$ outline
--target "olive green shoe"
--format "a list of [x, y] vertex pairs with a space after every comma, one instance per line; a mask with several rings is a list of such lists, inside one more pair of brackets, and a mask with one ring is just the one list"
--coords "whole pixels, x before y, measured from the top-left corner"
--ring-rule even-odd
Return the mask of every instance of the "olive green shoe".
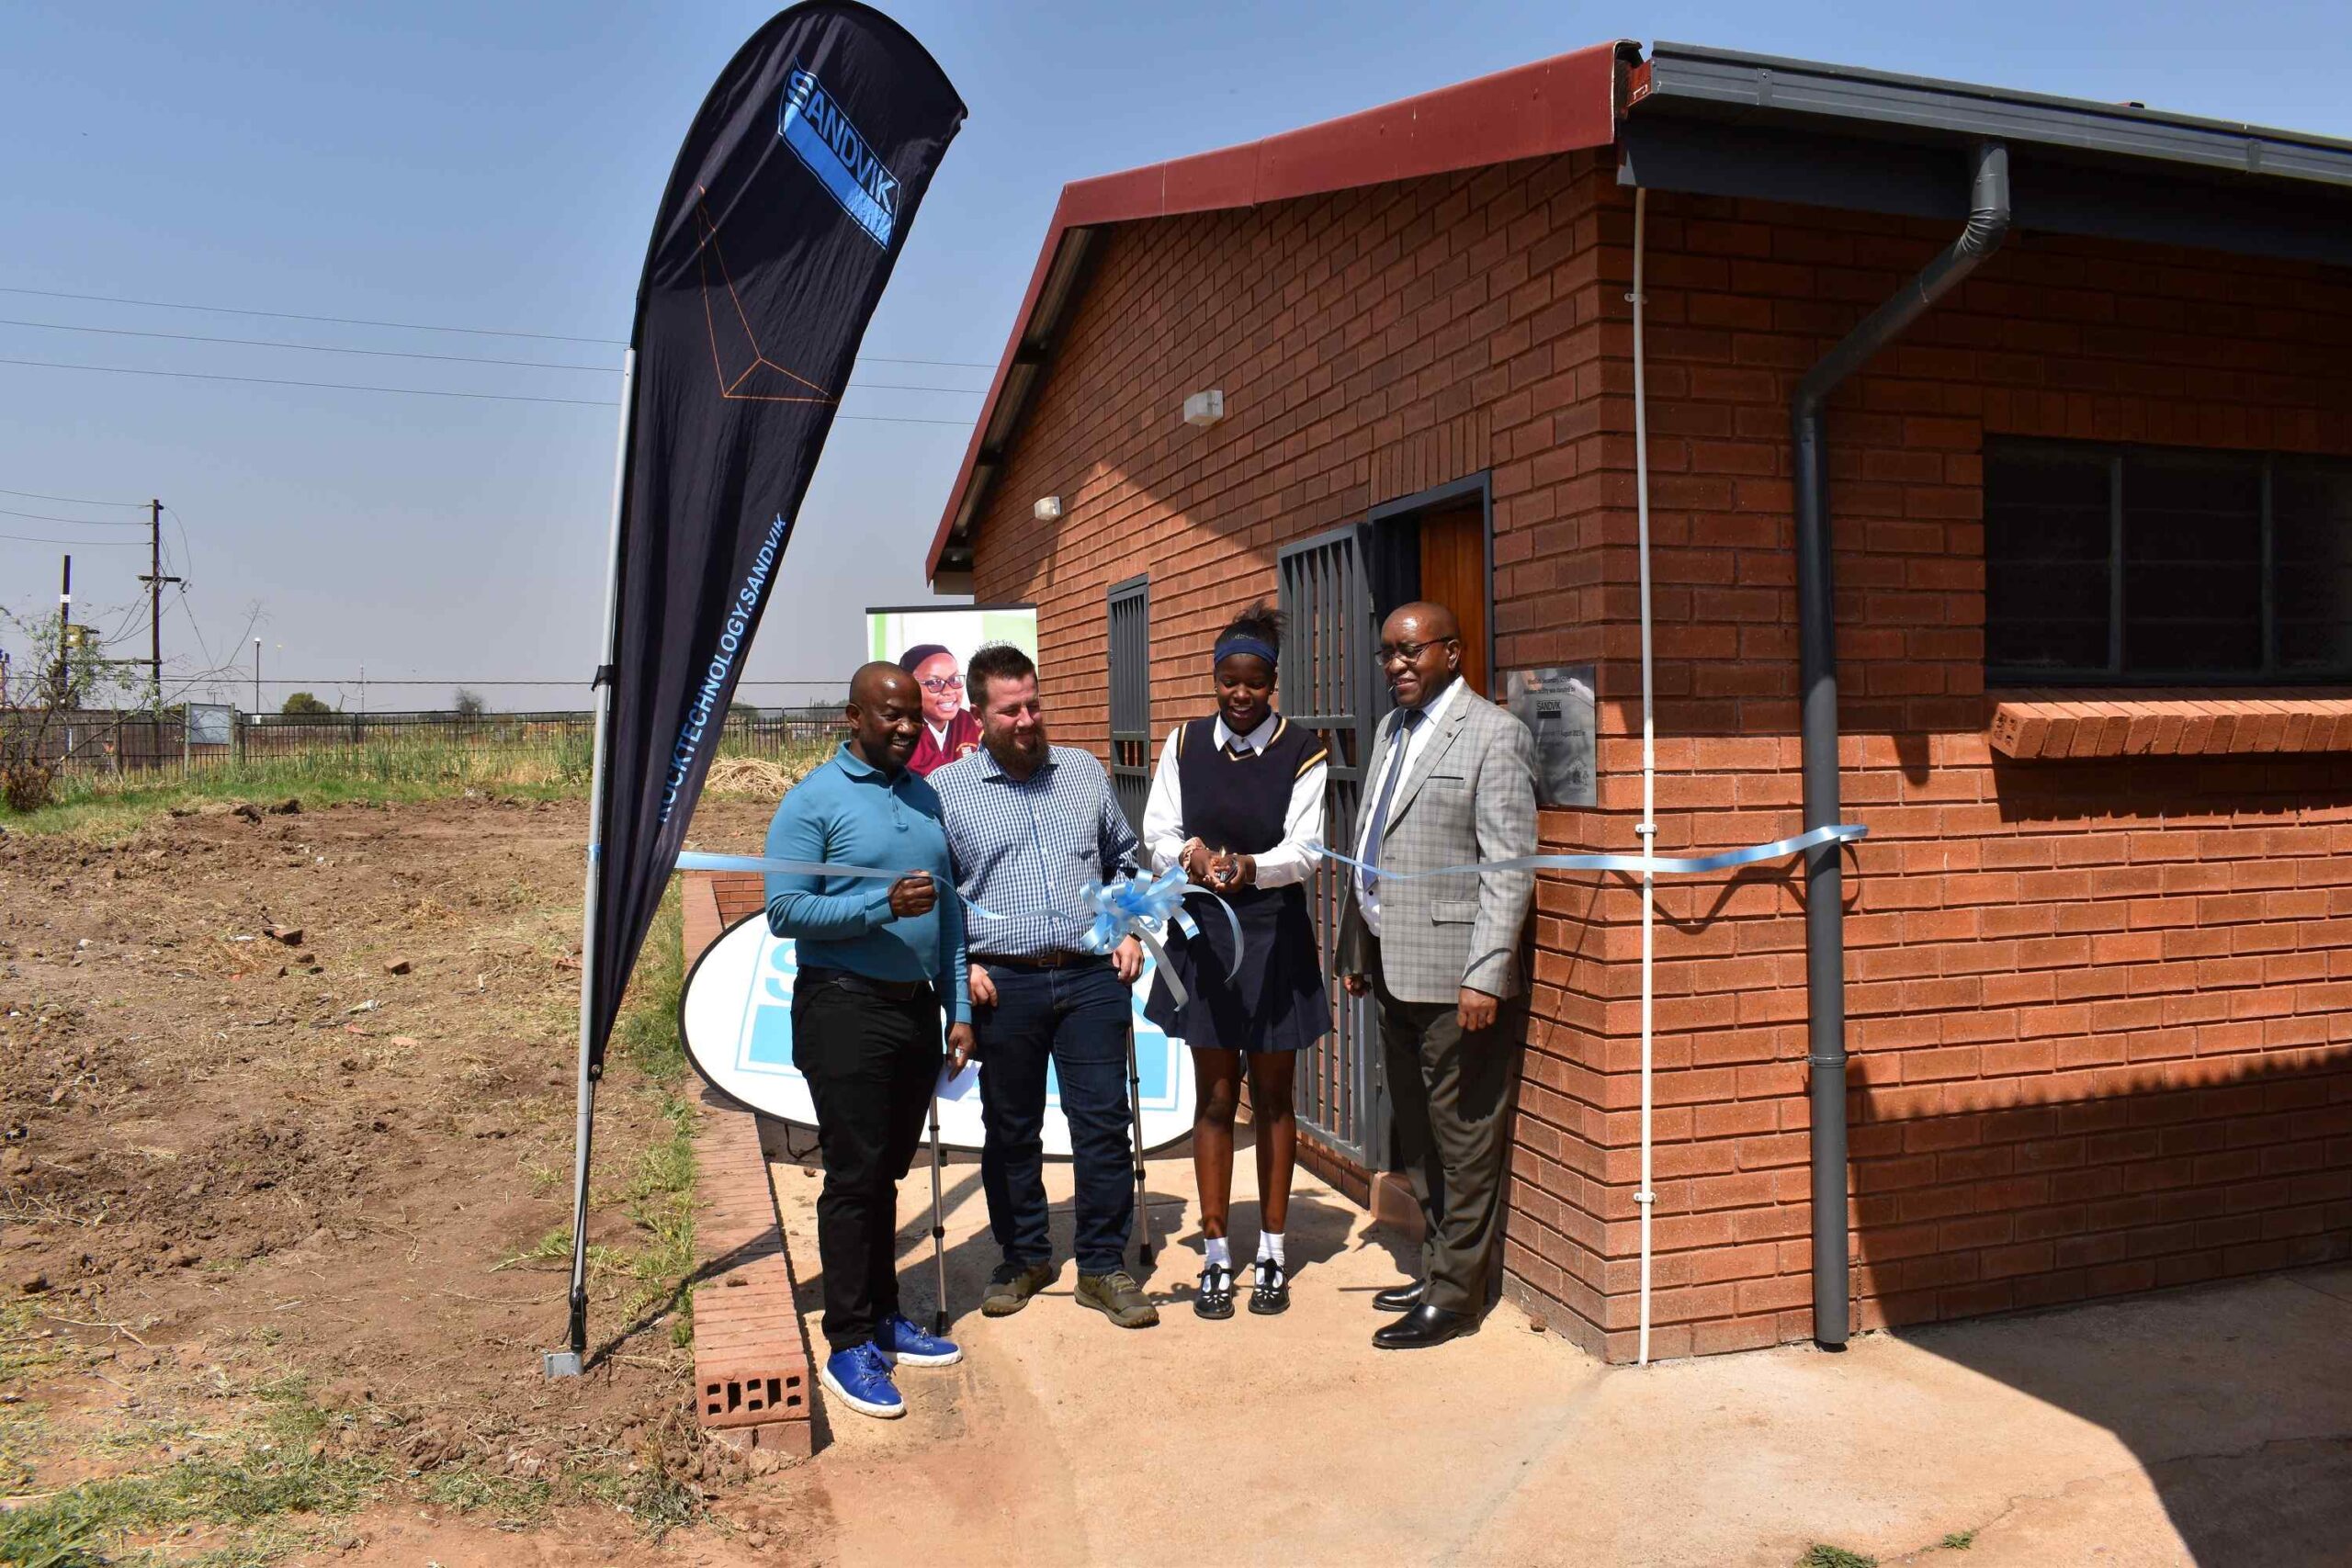
[[1025, 1307], [1030, 1298], [1054, 1283], [1058, 1275], [1058, 1268], [1050, 1262], [1025, 1267], [1004, 1262], [994, 1270], [981, 1302], [982, 1315], [993, 1318], [1012, 1315]]
[[1139, 1285], [1123, 1268], [1102, 1275], [1080, 1273], [1075, 1297], [1079, 1303], [1097, 1311], [1123, 1328], [1142, 1328], [1159, 1324], [1158, 1309], [1146, 1298]]

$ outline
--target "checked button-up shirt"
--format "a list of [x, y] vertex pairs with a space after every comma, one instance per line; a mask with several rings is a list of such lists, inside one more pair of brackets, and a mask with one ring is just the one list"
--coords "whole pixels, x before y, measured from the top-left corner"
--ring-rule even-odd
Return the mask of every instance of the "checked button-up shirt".
[[1022, 958], [1079, 950], [1094, 919], [1084, 892], [1090, 883], [1108, 881], [1135, 855], [1137, 843], [1099, 761], [1084, 750], [1053, 746], [1038, 770], [1026, 780], [1015, 779], [984, 747], [930, 773], [928, 782], [941, 800], [951, 856], [963, 895], [1002, 919], [968, 919], [967, 945], [972, 954]]

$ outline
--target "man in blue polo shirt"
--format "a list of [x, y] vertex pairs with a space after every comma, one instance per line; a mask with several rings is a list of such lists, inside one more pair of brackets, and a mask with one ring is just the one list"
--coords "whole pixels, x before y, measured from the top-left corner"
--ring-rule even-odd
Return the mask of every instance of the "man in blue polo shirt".
[[858, 877], [771, 874], [764, 878], [770, 931], [796, 941], [798, 964], [792, 1006], [794, 1062], [811, 1088], [826, 1180], [816, 1209], [825, 1308], [821, 1328], [830, 1348], [820, 1381], [844, 1405], [872, 1416], [898, 1417], [905, 1407], [892, 1379], [892, 1365], [946, 1366], [961, 1359], [952, 1341], [922, 1332], [900, 1312], [896, 1266], [897, 1190], [919, 1146], [943, 1062], [942, 1012], [948, 1018], [947, 1043], [960, 1061], [972, 1047], [964, 926], [936, 794], [906, 767], [923, 728], [920, 686], [895, 664], [875, 662], [855, 672], [845, 709], [852, 738], [786, 795], [768, 831], [766, 853], [772, 858], [908, 869], [895, 883]]

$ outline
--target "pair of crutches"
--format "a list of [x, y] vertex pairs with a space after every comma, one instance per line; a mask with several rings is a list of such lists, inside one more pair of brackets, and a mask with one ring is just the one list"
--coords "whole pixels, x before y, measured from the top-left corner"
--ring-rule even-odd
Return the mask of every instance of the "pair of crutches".
[[[1131, 1148], [1135, 1190], [1136, 1233], [1139, 1240], [1141, 1263], [1148, 1267], [1153, 1260], [1152, 1235], [1148, 1201], [1140, 1095], [1139, 1062], [1132, 1020], [1127, 1030], [1127, 1070], [1131, 1120]], [[933, 1237], [936, 1277], [936, 1307], [933, 1333], [944, 1337], [950, 1325], [944, 1248], [943, 1156], [940, 1139], [939, 1094], [947, 1076], [944, 1067], [931, 1100], [929, 1125], [933, 1197]]]

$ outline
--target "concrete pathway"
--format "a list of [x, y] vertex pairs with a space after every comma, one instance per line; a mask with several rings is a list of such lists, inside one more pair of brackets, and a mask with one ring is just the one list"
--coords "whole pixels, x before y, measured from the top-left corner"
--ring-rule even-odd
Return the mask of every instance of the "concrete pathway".
[[[1200, 1255], [1188, 1153], [1149, 1166], [1159, 1258], [1144, 1280], [1163, 1308], [1159, 1328], [1125, 1333], [1073, 1303], [1074, 1270], [1014, 1318], [982, 1319], [976, 1301], [994, 1262], [975, 1162], [948, 1166], [949, 1292], [965, 1364], [901, 1377], [910, 1415], [889, 1424], [820, 1409], [816, 1459], [755, 1483], [759, 1504], [816, 1560], [838, 1564], [1123, 1563], [1770, 1565], [1783, 1568], [1816, 1541], [1893, 1561], [1954, 1565], [2352, 1564], [2352, 1265], [2082, 1309], [1860, 1339], [1837, 1357], [1801, 1348], [1634, 1369], [1605, 1369], [1503, 1304], [1475, 1337], [1427, 1353], [1374, 1352], [1369, 1294], [1403, 1278], [1394, 1237], [1302, 1171], [1289, 1224], [1295, 1304], [1283, 1317], [1200, 1321], [1188, 1305]], [[813, 1172], [778, 1162], [775, 1181], [813, 1337], [818, 1303]], [[903, 1192], [901, 1249], [911, 1316], [931, 1305], [928, 1166], [921, 1161]], [[1237, 1159], [1236, 1250], [1255, 1247], [1256, 1204], [1247, 1147]], [[1058, 1247], [1069, 1248], [1068, 1168], [1048, 1167]]]

